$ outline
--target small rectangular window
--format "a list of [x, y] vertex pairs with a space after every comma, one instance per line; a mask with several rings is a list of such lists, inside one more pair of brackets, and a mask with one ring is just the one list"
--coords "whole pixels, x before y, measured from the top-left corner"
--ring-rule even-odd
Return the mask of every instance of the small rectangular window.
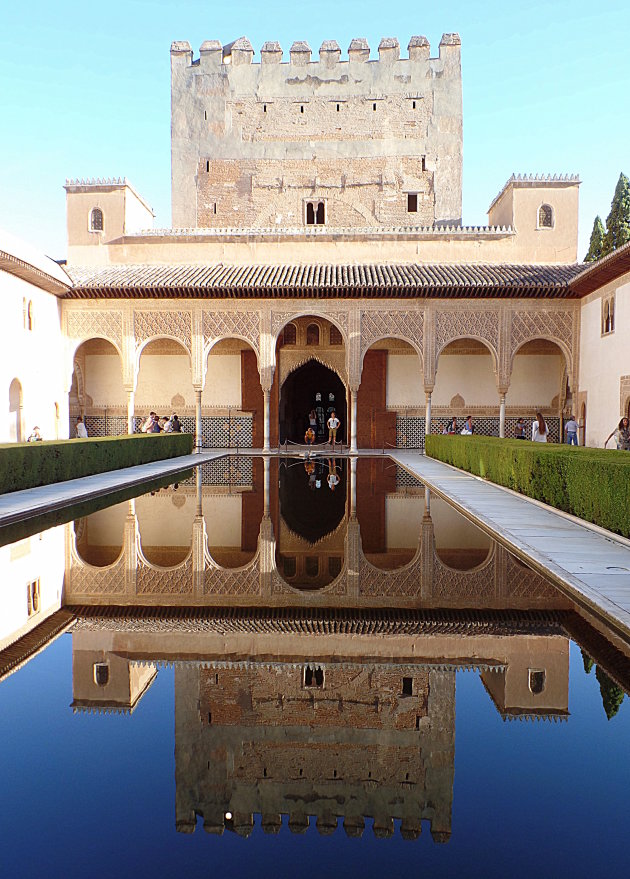
[[418, 212], [418, 198], [417, 193], [408, 193], [407, 198], [407, 212], [414, 213]]
[[416, 110], [416, 102], [415, 99], [412, 103], [412, 109]]
[[402, 677], [402, 696], [412, 696], [412, 691], [413, 679], [410, 677]]
[[206, 172], [209, 173], [210, 169], [210, 164], [209, 159], [206, 163]]
[[336, 107], [336, 111], [339, 112], [340, 110], [340, 104], [337, 104]]
[[421, 167], [422, 171], [426, 171], [426, 157], [424, 156], [422, 156], [421, 163]]
[[304, 113], [304, 107], [302, 104], [300, 107], [300, 112], [303, 113]]
[[377, 104], [375, 103], [373, 103], [373, 111], [376, 111], [377, 107]]

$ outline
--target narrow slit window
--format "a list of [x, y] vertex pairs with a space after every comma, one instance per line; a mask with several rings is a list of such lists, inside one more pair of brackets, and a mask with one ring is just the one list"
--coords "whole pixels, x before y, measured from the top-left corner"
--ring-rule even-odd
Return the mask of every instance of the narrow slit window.
[[373, 103], [373, 111], [375, 112], [377, 108], [377, 104], [375, 103]]
[[412, 109], [415, 110], [416, 108], [416, 103], [415, 99], [412, 103]]
[[304, 113], [304, 107], [302, 104], [300, 107], [300, 112], [303, 113]]
[[421, 163], [421, 167], [422, 171], [426, 171], [426, 157], [424, 156], [422, 156]]
[[206, 165], [206, 172], [209, 173], [210, 169], [210, 164], [209, 160], [207, 160]]
[[263, 104], [263, 112], [266, 113], [267, 111], [267, 105], [265, 104]]
[[337, 104], [336, 107], [336, 111], [339, 112], [340, 112], [340, 104]]

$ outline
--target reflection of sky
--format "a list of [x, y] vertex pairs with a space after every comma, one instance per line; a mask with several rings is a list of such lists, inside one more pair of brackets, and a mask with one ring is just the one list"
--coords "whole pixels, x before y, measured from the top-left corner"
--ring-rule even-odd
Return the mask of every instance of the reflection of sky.
[[446, 845], [434, 845], [424, 823], [422, 836], [415, 843], [402, 840], [398, 826], [392, 840], [375, 839], [368, 820], [361, 840], [347, 838], [341, 826], [331, 837], [321, 837], [313, 825], [304, 836], [293, 835], [285, 826], [277, 837], [262, 833], [259, 815], [249, 840], [227, 832], [221, 838], [204, 833], [200, 823], [192, 836], [175, 832], [174, 702], [173, 669], [162, 669], [132, 716], [72, 714], [71, 636], [65, 635], [0, 685], [0, 778], [3, 784], [0, 811], [0, 860], [3, 875], [14, 877], [100, 876], [107, 877], [206, 875], [277, 877], [361, 876], [522, 877], [563, 875], [594, 878], [626, 867], [624, 842], [630, 796], [630, 758], [627, 747], [630, 712], [626, 699], [617, 716], [607, 722], [594, 672], [585, 676], [579, 649], [571, 645], [570, 720], [564, 723], [503, 722], [474, 672], [457, 674], [455, 780], [452, 837]]

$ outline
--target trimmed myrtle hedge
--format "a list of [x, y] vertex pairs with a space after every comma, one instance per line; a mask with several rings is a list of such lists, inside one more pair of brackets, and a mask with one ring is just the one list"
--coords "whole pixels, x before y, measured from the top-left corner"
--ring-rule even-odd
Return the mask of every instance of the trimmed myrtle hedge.
[[428, 435], [425, 442], [427, 455], [538, 500], [624, 536], [630, 537], [630, 452], [618, 451], [487, 437]]
[[192, 453], [193, 439], [192, 435], [182, 433], [166, 435], [134, 435], [130, 436], [4, 444], [0, 445], [0, 493], [6, 493], [46, 485], [67, 480], [181, 456]]

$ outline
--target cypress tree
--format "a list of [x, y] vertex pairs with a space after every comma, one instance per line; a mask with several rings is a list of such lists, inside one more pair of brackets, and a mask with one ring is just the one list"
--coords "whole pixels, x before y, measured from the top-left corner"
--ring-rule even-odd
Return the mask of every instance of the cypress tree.
[[594, 664], [593, 659], [581, 648], [581, 653], [583, 661], [584, 669], [586, 674], [590, 674]]
[[619, 710], [624, 698], [624, 691], [608, 677], [604, 671], [597, 666], [595, 672], [598, 681], [600, 685], [600, 691], [602, 699], [602, 703], [608, 720], [615, 716]]
[[603, 245], [605, 234], [605, 229], [599, 215], [595, 218], [588, 251], [584, 259], [585, 262], [590, 262], [598, 259], [604, 254]]
[[611, 210], [607, 220], [607, 229], [604, 239], [604, 246], [603, 255], [609, 253], [630, 241], [630, 180], [621, 172], [615, 191], [611, 205]]

